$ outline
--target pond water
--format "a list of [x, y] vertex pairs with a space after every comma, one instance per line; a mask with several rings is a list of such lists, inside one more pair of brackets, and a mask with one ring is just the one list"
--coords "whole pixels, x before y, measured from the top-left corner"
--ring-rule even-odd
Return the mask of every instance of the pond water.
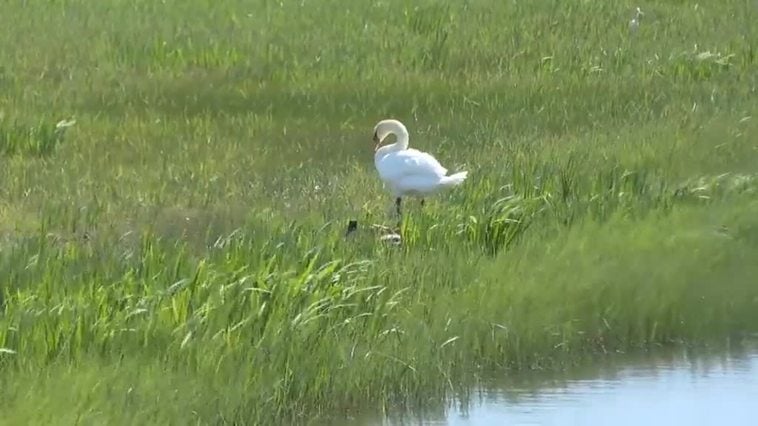
[[397, 424], [466, 426], [503, 425], [758, 425], [758, 345], [750, 348], [714, 354], [695, 354], [683, 351], [631, 356], [615, 355], [581, 368], [561, 373], [528, 373], [502, 380], [495, 378], [472, 397], [466, 409], [459, 403], [450, 405], [440, 413], [386, 418], [355, 418], [344, 424], [369, 425], [393, 425]]

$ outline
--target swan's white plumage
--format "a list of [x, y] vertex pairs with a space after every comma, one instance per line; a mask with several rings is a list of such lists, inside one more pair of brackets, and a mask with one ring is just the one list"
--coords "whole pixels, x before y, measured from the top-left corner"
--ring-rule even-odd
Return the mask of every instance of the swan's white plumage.
[[447, 177], [448, 170], [440, 164], [438, 160], [428, 153], [408, 148], [408, 133], [404, 125], [396, 120], [381, 120], [375, 128], [375, 140], [378, 146], [381, 141], [390, 134], [396, 134], [397, 141], [393, 144], [377, 149], [375, 156], [375, 165], [381, 179], [389, 188], [393, 195], [397, 197], [408, 196], [416, 196], [420, 197], [433, 194], [444, 188], [457, 185], [463, 182], [467, 176], [467, 172], [460, 172]]

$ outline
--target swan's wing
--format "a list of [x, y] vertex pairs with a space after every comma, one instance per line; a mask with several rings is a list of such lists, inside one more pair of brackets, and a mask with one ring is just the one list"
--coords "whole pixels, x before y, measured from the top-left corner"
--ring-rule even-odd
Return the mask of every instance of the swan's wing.
[[432, 172], [436, 175], [443, 176], [447, 174], [448, 170], [440, 164], [438, 160], [430, 154], [420, 151], [412, 149], [405, 150], [406, 155], [412, 156], [415, 158], [417, 166], [419, 169], [424, 169], [427, 173]]
[[377, 169], [382, 179], [394, 181], [410, 176], [416, 176], [420, 175], [441, 177], [447, 174], [447, 170], [431, 155], [427, 153], [413, 149], [405, 149], [407, 150], [392, 152], [386, 155], [377, 162]]

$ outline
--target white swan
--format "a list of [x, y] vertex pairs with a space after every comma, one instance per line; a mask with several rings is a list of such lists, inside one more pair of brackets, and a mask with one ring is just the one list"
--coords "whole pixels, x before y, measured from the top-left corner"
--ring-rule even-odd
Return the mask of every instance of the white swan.
[[[375, 125], [373, 139], [375, 143], [375, 165], [380, 177], [388, 187], [395, 199], [397, 214], [401, 215], [401, 199], [405, 196], [414, 196], [420, 198], [423, 206], [425, 196], [432, 195], [443, 189], [459, 185], [467, 178], [468, 171], [459, 172], [447, 177], [447, 170], [430, 154], [409, 148], [409, 134], [405, 126], [399, 121], [392, 119], [385, 119]], [[381, 144], [389, 134], [394, 134], [397, 139], [395, 143], [379, 148]]]

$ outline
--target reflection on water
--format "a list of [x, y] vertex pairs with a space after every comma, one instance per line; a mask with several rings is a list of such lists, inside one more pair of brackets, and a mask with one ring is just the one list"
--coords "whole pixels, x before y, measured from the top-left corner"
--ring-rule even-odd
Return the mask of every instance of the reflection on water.
[[373, 425], [389, 425], [400, 424], [477, 426], [482, 425], [758, 425], [758, 346], [745, 351], [713, 354], [672, 353], [631, 357], [627, 356], [615, 356], [584, 368], [561, 373], [530, 373], [502, 380], [495, 379], [486, 384], [487, 389], [472, 397], [468, 409], [451, 404], [446, 412], [435, 416], [395, 417], [383, 420], [355, 419], [350, 424]]

